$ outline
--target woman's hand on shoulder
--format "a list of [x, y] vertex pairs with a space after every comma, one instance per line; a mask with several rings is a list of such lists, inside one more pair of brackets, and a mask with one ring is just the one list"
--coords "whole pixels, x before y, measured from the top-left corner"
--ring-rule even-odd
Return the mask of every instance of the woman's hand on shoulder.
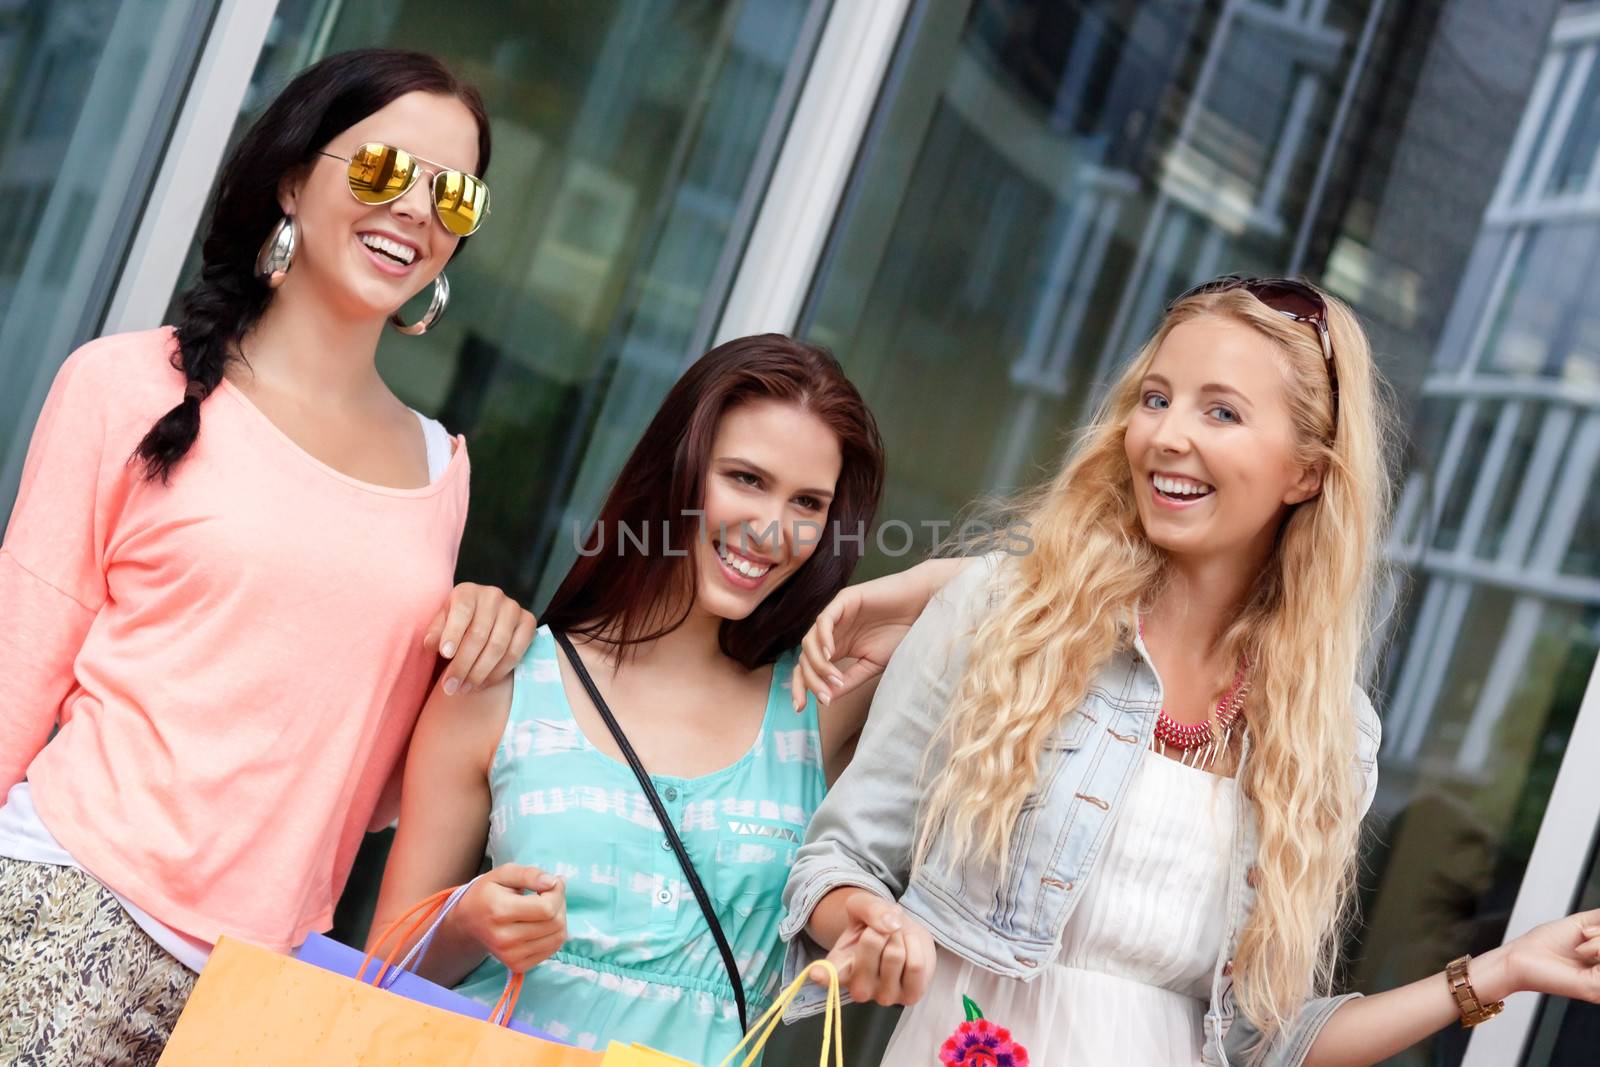
[[[936, 946], [929, 932], [894, 903], [868, 890], [846, 886], [828, 895], [840, 894], [845, 927], [826, 957], [838, 971], [840, 981], [857, 1004], [873, 1001], [881, 1005], [916, 1003], [926, 991], [936, 965]], [[828, 985], [827, 972], [822, 968], [813, 966], [809, 977], [819, 984]]]
[[826, 705], [856, 690], [882, 673], [896, 649], [936, 592], [973, 560], [967, 559], [935, 559], [896, 573], [850, 586], [840, 591], [822, 612], [802, 640], [800, 659], [790, 682], [792, 705], [797, 711], [804, 707], [807, 689]]
[[538, 624], [534, 616], [500, 589], [471, 583], [458, 584], [432, 621], [424, 639], [424, 648], [435, 650], [449, 662], [438, 684], [445, 694], [468, 693], [509, 676], [531, 644]]
[[566, 938], [566, 902], [564, 881], [529, 865], [504, 864], [486, 873], [467, 890], [450, 916], [451, 923], [462, 933], [472, 938], [513, 973], [526, 973], [560, 949]]

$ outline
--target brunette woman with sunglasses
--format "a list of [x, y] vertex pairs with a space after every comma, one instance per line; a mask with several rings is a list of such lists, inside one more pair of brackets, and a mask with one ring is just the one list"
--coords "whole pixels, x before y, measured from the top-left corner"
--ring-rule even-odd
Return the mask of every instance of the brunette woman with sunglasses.
[[[533, 636], [533, 618], [497, 590], [451, 585], [469, 497], [465, 443], [401, 403], [378, 376], [374, 354], [386, 324], [418, 334], [436, 322], [448, 298], [443, 269], [488, 212], [489, 123], [479, 95], [425, 54], [367, 50], [331, 56], [297, 77], [247, 132], [223, 170], [203, 248], [203, 266], [174, 327], [101, 338], [66, 359], [38, 421], [0, 557], [0, 1039], [0, 1062], [153, 1064], [212, 944], [224, 934], [284, 951], [329, 924], [364, 831], [393, 817], [392, 778], [441, 655], [446, 693], [480, 688], [508, 674]], [[435, 297], [425, 317], [407, 326], [396, 309], [431, 285]]]

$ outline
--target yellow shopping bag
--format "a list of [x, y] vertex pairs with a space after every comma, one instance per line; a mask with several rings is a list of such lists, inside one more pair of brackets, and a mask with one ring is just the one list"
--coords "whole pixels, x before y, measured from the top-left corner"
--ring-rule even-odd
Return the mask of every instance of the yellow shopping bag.
[[[784, 1009], [809, 979], [808, 968], [786, 988], [718, 1067], [728, 1067], [742, 1051], [746, 1054], [740, 1067], [750, 1067], [781, 1022]], [[811, 966], [825, 968], [829, 978], [828, 998], [825, 1011], [822, 1050], [819, 1067], [827, 1067], [830, 1046], [834, 1052], [835, 1067], [843, 1067], [842, 1006], [838, 973], [831, 962], [821, 961]], [[600, 1067], [703, 1067], [675, 1057], [637, 1044], [628, 1046], [613, 1042], [606, 1051]]]

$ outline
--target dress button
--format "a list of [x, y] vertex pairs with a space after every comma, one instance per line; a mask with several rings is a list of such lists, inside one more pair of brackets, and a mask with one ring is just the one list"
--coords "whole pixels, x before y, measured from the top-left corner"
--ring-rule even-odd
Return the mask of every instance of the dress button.
[[656, 895], [657, 902], [663, 905], [670, 904], [673, 899], [673, 895], [671, 891], [663, 888]]
[[661, 848], [665, 851], [673, 851], [670, 839], [664, 837], [661, 842]]
[[675, 787], [668, 787], [664, 792], [665, 799], [670, 802], [676, 801], [678, 799], [679, 793]]

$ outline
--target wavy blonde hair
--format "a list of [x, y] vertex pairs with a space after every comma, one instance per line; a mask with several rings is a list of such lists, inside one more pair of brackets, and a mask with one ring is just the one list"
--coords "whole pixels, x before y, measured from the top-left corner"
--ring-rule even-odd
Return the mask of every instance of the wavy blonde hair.
[[919, 821], [917, 863], [925, 860], [937, 827], [957, 856], [970, 850], [1005, 869], [1011, 831], [1036, 780], [1042, 745], [1082, 701], [1096, 673], [1113, 653], [1132, 642], [1128, 622], [1165, 578], [1166, 557], [1146, 537], [1138, 517], [1123, 436], [1156, 351], [1176, 325], [1204, 316], [1222, 316], [1259, 332], [1280, 349], [1300, 462], [1324, 467], [1320, 493], [1289, 510], [1269, 560], [1221, 642], [1225, 663], [1248, 656], [1252, 689], [1248, 722], [1251, 750], [1238, 774], [1260, 825], [1257, 899], [1234, 960], [1240, 1009], [1268, 1036], [1282, 1028], [1308, 997], [1332, 989], [1340, 934], [1350, 912], [1363, 790], [1357, 768], [1353, 690], [1372, 623], [1377, 559], [1389, 507], [1388, 420], [1367, 338], [1349, 307], [1324, 295], [1338, 378], [1337, 428], [1328, 372], [1315, 330], [1273, 311], [1242, 290], [1196, 295], [1175, 305], [1118, 380], [1053, 480], [1016, 501], [1012, 513], [1029, 524], [1034, 550], [1010, 561], [1017, 568], [996, 605], [974, 632], [968, 664], [935, 747], [948, 756], [933, 778]]

